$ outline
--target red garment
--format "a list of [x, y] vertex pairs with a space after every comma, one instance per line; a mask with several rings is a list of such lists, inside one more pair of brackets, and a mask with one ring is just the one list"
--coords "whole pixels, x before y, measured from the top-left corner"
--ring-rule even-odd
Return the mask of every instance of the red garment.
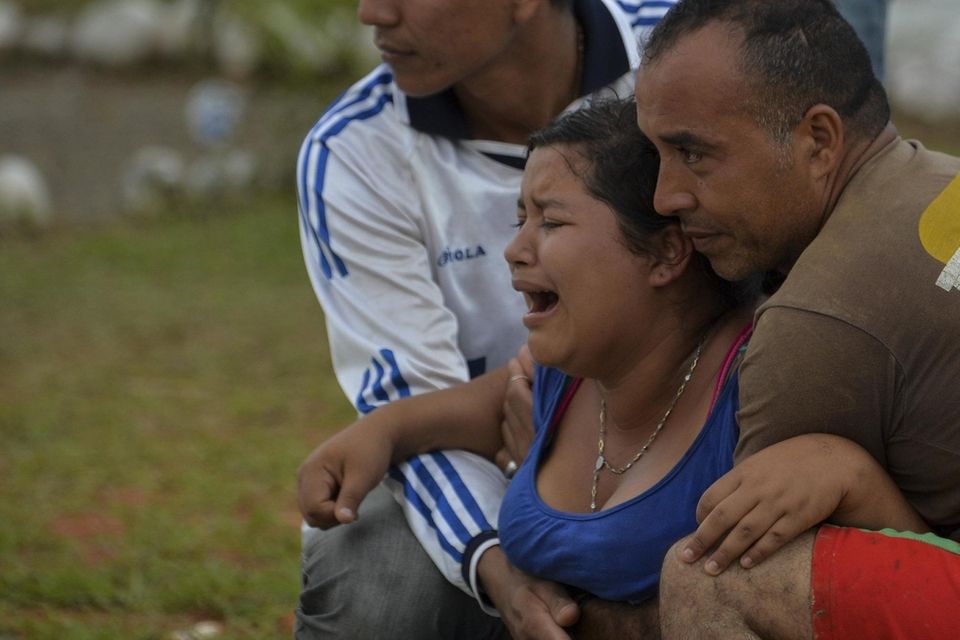
[[813, 596], [812, 617], [814, 636], [817, 640], [846, 640], [855, 639], [952, 640], [960, 637], [960, 544], [933, 535], [903, 534], [890, 530], [877, 531], [823, 526], [818, 532], [814, 546], [811, 583]]

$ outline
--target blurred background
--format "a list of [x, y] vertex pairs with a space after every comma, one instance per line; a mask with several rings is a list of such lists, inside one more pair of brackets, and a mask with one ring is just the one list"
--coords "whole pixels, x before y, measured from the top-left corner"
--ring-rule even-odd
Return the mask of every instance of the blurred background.
[[[355, 22], [355, 3], [343, 0], [0, 0], [0, 640], [28, 638], [289, 638], [298, 588], [299, 520], [293, 493], [295, 470], [309, 449], [353, 416], [330, 371], [322, 317], [301, 264], [293, 180], [298, 145], [327, 102], [378, 61], [368, 33]], [[891, 0], [887, 35], [886, 79], [902, 134], [960, 155], [960, 17], [955, 0]]]

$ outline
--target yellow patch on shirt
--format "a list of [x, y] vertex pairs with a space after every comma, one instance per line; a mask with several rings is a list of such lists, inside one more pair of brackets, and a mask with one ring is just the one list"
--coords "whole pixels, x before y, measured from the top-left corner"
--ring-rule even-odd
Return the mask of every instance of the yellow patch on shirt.
[[925, 250], [934, 258], [946, 264], [937, 281], [938, 286], [948, 291], [960, 287], [960, 175], [958, 175], [930, 204], [921, 216], [919, 227], [920, 241]]

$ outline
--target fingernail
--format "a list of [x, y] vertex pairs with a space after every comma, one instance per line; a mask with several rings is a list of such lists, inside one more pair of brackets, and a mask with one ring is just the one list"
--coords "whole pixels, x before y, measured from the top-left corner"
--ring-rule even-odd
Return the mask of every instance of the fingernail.
[[741, 559], [740, 563], [743, 568], [748, 569], [752, 568], [754, 565], [753, 559], [749, 556], [744, 555]]
[[350, 509], [345, 507], [341, 507], [338, 511], [340, 515], [344, 518], [352, 520], [355, 516], [354, 512]]
[[694, 561], [695, 557], [694, 551], [688, 547], [684, 547], [681, 552], [681, 556], [682, 560], [689, 562]]
[[714, 575], [719, 574], [720, 570], [719, 564], [716, 561], [710, 560], [706, 562], [704, 569], [708, 573]]

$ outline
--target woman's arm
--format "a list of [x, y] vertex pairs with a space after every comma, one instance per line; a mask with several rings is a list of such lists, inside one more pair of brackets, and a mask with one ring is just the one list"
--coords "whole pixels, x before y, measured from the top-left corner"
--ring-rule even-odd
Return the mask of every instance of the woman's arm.
[[382, 431], [392, 444], [394, 453], [393, 462], [398, 462], [418, 453], [446, 449], [464, 449], [479, 454], [492, 460], [503, 444], [500, 427], [508, 374], [508, 368], [504, 366], [467, 382], [450, 388], [406, 398], [380, 408], [354, 423], [368, 432], [372, 429]]
[[391, 465], [418, 453], [443, 449], [464, 449], [492, 458], [503, 446], [500, 428], [504, 394], [508, 376], [505, 366], [461, 385], [396, 401], [367, 414], [317, 447], [302, 464], [298, 473], [298, 501], [305, 520], [312, 527], [326, 528], [353, 521], [357, 516], [357, 507], [369, 491], [378, 484]]
[[478, 566], [478, 577], [487, 595], [498, 611], [513, 640], [569, 640], [571, 636], [563, 630], [578, 621], [579, 608], [562, 585], [530, 576], [512, 565], [500, 547], [496, 546], [484, 553]]

